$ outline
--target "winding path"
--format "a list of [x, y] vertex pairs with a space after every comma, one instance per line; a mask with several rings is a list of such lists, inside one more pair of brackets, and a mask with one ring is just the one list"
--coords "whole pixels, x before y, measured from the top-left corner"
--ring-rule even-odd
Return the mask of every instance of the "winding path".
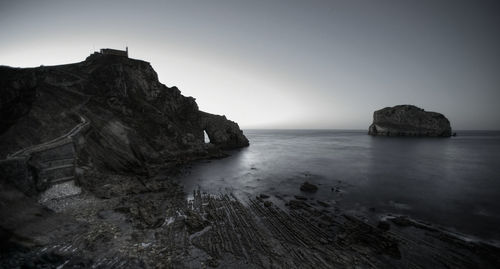
[[76, 135], [88, 125], [89, 121], [84, 117], [80, 115], [81, 123], [78, 124], [67, 133], [60, 136], [50, 141], [39, 144], [24, 148], [20, 150], [8, 155], [6, 159], [12, 159], [12, 158], [29, 156], [33, 152], [41, 151], [59, 146], [68, 143], [72, 137]]

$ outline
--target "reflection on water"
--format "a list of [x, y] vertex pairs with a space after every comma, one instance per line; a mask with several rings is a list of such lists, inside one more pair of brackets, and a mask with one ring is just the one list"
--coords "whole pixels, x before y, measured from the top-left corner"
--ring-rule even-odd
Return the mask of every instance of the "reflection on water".
[[213, 193], [232, 191], [241, 197], [254, 196], [264, 192], [275, 196], [306, 195], [299, 190], [300, 184], [307, 180], [320, 186], [319, 192], [311, 196], [317, 199], [340, 203], [343, 207], [361, 211], [371, 209], [379, 213], [388, 212], [408, 215], [467, 233], [500, 240], [500, 209], [497, 197], [500, 193], [500, 132], [459, 132], [460, 136], [448, 139], [434, 138], [393, 138], [368, 136], [365, 131], [287, 130], [249, 130], [245, 132], [251, 143], [250, 147], [232, 152], [229, 158], [196, 164], [188, 175], [182, 178], [187, 192], [197, 188]]

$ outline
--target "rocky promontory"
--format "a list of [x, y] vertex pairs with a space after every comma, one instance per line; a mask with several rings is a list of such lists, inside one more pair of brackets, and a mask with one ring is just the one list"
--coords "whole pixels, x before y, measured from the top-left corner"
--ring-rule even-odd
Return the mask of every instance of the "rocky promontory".
[[[35, 68], [14, 68], [0, 65], [0, 161], [0, 175], [19, 187], [26, 193], [32, 194], [42, 191], [52, 185], [75, 180], [84, 185], [88, 176], [101, 175], [104, 182], [109, 174], [153, 175], [157, 167], [173, 167], [191, 160], [224, 156], [223, 149], [232, 149], [248, 146], [249, 142], [237, 124], [224, 117], [200, 111], [193, 97], [184, 97], [177, 87], [168, 87], [159, 82], [156, 72], [148, 62], [129, 58], [127, 56], [96, 52], [82, 62], [55, 66], [42, 66]], [[204, 131], [210, 137], [210, 143], [204, 142]]]
[[399, 105], [392, 107], [388, 107], [375, 111], [373, 117], [373, 122], [369, 128], [369, 134], [376, 136], [417, 136], [440, 137], [450, 137], [452, 134], [450, 123], [448, 119], [442, 114], [435, 112], [429, 112], [412, 105]]

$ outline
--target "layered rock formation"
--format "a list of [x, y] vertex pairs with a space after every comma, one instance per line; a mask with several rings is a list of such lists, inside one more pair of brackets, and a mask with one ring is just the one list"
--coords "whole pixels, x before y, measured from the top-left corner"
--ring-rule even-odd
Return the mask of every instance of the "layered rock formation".
[[419, 136], [442, 137], [450, 137], [452, 134], [450, 123], [448, 119], [442, 114], [434, 112], [427, 112], [422, 109], [412, 105], [399, 105], [392, 107], [388, 107], [375, 111], [373, 117], [373, 122], [369, 128], [369, 134], [376, 136]]
[[[29, 193], [46, 188], [47, 183], [67, 181], [88, 173], [148, 175], [157, 167], [201, 158], [223, 156], [221, 149], [230, 149], [248, 146], [249, 142], [236, 123], [228, 120], [224, 116], [213, 115], [199, 110], [194, 98], [183, 96], [176, 87], [167, 87], [159, 82], [157, 75], [149, 63], [120, 56], [94, 53], [83, 62], [58, 66], [27, 68], [0, 67], [0, 159], [5, 159], [0, 163], [2, 175], [15, 183], [24, 181], [22, 189]], [[204, 144], [204, 130], [210, 136], [211, 144]], [[36, 182], [29, 189], [25, 182]]]

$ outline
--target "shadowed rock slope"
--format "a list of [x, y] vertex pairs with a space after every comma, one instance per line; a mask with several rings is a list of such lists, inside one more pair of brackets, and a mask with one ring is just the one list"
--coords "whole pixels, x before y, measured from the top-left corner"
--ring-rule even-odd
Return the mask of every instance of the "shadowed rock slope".
[[[4, 159], [0, 165], [0, 172], [12, 179], [11, 173], [22, 177], [14, 180], [31, 186], [25, 186], [20, 189], [31, 191], [35, 185], [39, 191], [52, 181], [64, 181], [90, 173], [148, 175], [158, 167], [201, 158], [224, 156], [221, 149], [230, 149], [248, 146], [249, 142], [236, 123], [228, 120], [223, 116], [213, 115], [199, 110], [194, 98], [183, 96], [176, 87], [167, 87], [159, 82], [156, 73], [148, 62], [118, 56], [93, 53], [84, 62], [49, 67], [23, 68], [0, 67], [0, 159]], [[204, 130], [213, 142], [207, 145], [204, 141]]]
[[427, 112], [422, 109], [412, 105], [400, 105], [392, 107], [388, 107], [375, 111], [373, 117], [373, 122], [369, 129], [369, 134], [376, 136], [420, 136], [443, 137], [450, 137], [452, 134], [449, 120], [442, 114], [434, 112]]

